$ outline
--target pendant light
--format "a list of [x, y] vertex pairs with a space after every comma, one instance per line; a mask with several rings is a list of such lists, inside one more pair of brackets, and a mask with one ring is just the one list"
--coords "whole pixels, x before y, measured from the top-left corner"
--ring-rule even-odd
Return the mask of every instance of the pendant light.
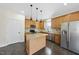
[[32, 7], [33, 5], [32, 4], [30, 5], [31, 9], [31, 13], [30, 20], [32, 20]]
[[42, 22], [42, 10], [40, 10], [41, 15], [41, 19], [40, 22]]
[[64, 6], [67, 6], [67, 3], [64, 3]]
[[38, 8], [36, 8], [36, 21], [38, 21]]

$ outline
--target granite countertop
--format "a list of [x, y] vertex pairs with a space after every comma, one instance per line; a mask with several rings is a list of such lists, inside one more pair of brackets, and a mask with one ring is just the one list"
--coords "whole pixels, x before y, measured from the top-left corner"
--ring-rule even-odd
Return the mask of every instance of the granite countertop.
[[58, 32], [42, 32], [40, 33], [45, 33], [50, 34], [48, 33], [53, 34], [62, 34]]
[[[49, 33], [52, 34], [62, 34], [58, 32], [36, 32], [38, 33], [49, 34]], [[26, 32], [26, 34], [34, 34], [36, 33]]]
[[[52, 34], [61, 34], [60, 31], [61, 30], [56, 30], [56, 29], [52, 31], [40, 30], [36, 32], [38, 33], [42, 33], [47, 34], [51, 33]], [[26, 32], [27, 34], [31, 34], [31, 32], [27, 31]]]
[[32, 33], [34, 34], [31, 33], [27, 34], [26, 32], [26, 37], [29, 37], [27, 38], [32, 39], [43, 36], [46, 36], [48, 34], [38, 33]]

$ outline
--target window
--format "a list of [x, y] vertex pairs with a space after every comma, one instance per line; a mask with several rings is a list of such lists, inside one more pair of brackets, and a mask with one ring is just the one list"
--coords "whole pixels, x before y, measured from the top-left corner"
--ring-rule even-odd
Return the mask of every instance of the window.
[[45, 26], [44, 26], [46, 31], [49, 31], [47, 32], [51, 31], [51, 19], [47, 19], [46, 21], [45, 19]]

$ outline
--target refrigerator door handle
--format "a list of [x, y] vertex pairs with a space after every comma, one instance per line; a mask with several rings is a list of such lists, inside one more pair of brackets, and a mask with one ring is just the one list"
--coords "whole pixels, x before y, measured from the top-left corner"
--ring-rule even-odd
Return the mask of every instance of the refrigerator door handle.
[[63, 30], [62, 31], [62, 35], [64, 35], [64, 33], [67, 37], [67, 31]]
[[66, 30], [62, 30], [62, 35], [65, 35], [66, 37], [65, 36], [66, 40], [66, 45], [68, 49], [69, 47], [68, 35]]
[[70, 44], [71, 37], [69, 32], [68, 35], [69, 42]]
[[62, 35], [66, 34], [66, 31], [64, 30], [62, 30]]
[[68, 41], [67, 38], [68, 38], [67, 35], [67, 31], [63, 30], [62, 31], [62, 35], [65, 35], [66, 37], [66, 41]]

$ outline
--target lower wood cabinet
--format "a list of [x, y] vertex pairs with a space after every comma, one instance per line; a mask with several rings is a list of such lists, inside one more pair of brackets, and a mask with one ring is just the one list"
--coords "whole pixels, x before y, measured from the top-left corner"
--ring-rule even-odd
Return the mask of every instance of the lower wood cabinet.
[[54, 34], [54, 42], [59, 45], [60, 45], [61, 35], [59, 34]]
[[46, 47], [46, 38], [47, 34], [38, 33], [32, 34], [31, 33], [29, 34], [26, 33], [25, 48], [25, 52], [26, 50], [27, 54], [31, 55], [35, 53], [41, 49], [45, 47]]

